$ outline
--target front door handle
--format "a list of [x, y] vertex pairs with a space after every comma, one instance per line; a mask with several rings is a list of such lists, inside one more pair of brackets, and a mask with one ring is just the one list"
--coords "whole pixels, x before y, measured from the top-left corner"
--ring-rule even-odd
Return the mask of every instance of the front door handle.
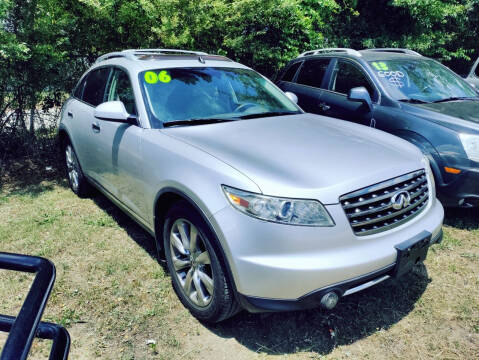
[[70, 111], [68, 111], [67, 114], [69, 117], [73, 118], [73, 113]]
[[319, 103], [318, 105], [320, 109], [320, 110], [324, 112], [329, 110], [331, 107], [327, 104], [324, 102]]
[[93, 121], [92, 126], [93, 132], [97, 133], [100, 132], [100, 125], [98, 121], [94, 122]]

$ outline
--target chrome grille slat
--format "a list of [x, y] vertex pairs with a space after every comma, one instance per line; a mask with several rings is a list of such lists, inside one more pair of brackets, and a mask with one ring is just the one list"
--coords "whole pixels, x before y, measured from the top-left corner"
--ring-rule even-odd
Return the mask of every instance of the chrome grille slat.
[[396, 212], [369, 220], [370, 221], [366, 221], [350, 224], [354, 227], [361, 226], [387, 220], [403, 214], [417, 207], [428, 196], [428, 194], [424, 194], [419, 200], [406, 208]]
[[[377, 207], [372, 208], [374, 209], [364, 211], [359, 213], [348, 214], [347, 216], [351, 219], [365, 215], [371, 214], [377, 212], [383, 211], [388, 209], [392, 207], [392, 204], [389, 203], [388, 205]], [[411, 195], [411, 200], [421, 195], [424, 191], [421, 189]], [[362, 202], [360, 206], [364, 205], [362, 204]], [[389, 197], [391, 197], [390, 194]]]
[[420, 175], [425, 174], [424, 170], [419, 170], [414, 172], [403, 175], [399, 177], [395, 178], [361, 189], [351, 192], [340, 197], [346, 199], [363, 195], [364, 193], [368, 193], [378, 191], [396, 184], [402, 182], [403, 182], [416, 177]]
[[[352, 204], [344, 205], [343, 206], [344, 209], [348, 209], [351, 208], [365, 205], [369, 204], [382, 200], [387, 199], [391, 197], [391, 193], [389, 193], [381, 196], [377, 196], [377, 197], [371, 199], [358, 202]], [[403, 188], [401, 188], [396, 191], [403, 190], [407, 191], [409, 190], [424, 183], [427, 183], [427, 179], [425, 178], [419, 181], [421, 182], [419, 183], [416, 182]], [[348, 198], [344, 199], [342, 200], [348, 200]]]
[[[376, 184], [352, 192], [341, 196], [339, 200], [356, 235], [360, 236], [372, 234], [387, 230], [403, 224], [417, 215], [426, 207], [429, 199], [429, 192], [426, 174], [424, 169], [422, 169]], [[405, 207], [396, 210], [393, 206], [392, 199], [396, 193], [407, 192], [410, 200], [409, 204]], [[398, 195], [394, 199], [402, 203], [407, 203], [406, 197]]]

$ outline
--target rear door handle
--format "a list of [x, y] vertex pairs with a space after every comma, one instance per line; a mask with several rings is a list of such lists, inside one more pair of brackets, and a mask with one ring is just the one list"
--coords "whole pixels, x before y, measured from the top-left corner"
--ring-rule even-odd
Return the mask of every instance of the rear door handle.
[[100, 132], [100, 125], [98, 121], [92, 123], [92, 127], [93, 131], [97, 133]]
[[73, 113], [70, 111], [68, 111], [67, 114], [68, 116], [73, 118]]
[[324, 102], [322, 102], [318, 104], [319, 107], [321, 111], [328, 111], [331, 107], [327, 104]]

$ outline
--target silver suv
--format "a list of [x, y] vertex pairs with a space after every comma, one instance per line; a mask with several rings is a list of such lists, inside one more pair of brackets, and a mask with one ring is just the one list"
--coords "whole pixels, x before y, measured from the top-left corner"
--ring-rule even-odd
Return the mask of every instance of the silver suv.
[[340, 298], [378, 283], [390, 277], [398, 277], [426, 257], [429, 245], [440, 240], [442, 235], [443, 207], [436, 199], [434, 183], [427, 159], [411, 144], [389, 134], [345, 121], [304, 113], [292, 100], [294, 95], [283, 93], [269, 80], [247, 67], [220, 56], [177, 50], [154, 49], [150, 50], [129, 50], [103, 55], [81, 78], [72, 96], [63, 106], [59, 131], [71, 189], [80, 196], [85, 196], [91, 184], [96, 187], [154, 236], [159, 255], [165, 257], [175, 291], [183, 304], [199, 319], [214, 322], [228, 318], [242, 308], [253, 312], [291, 310], [321, 306], [331, 310]]

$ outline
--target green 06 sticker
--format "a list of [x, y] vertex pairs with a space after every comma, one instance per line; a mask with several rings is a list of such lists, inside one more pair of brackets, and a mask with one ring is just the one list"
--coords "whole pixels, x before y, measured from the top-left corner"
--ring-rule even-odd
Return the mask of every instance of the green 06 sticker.
[[149, 84], [155, 84], [159, 81], [163, 83], [168, 83], [171, 81], [171, 77], [169, 73], [165, 70], [163, 70], [158, 73], [157, 73], [153, 71], [149, 71], [145, 72], [144, 77], [145, 82]]

